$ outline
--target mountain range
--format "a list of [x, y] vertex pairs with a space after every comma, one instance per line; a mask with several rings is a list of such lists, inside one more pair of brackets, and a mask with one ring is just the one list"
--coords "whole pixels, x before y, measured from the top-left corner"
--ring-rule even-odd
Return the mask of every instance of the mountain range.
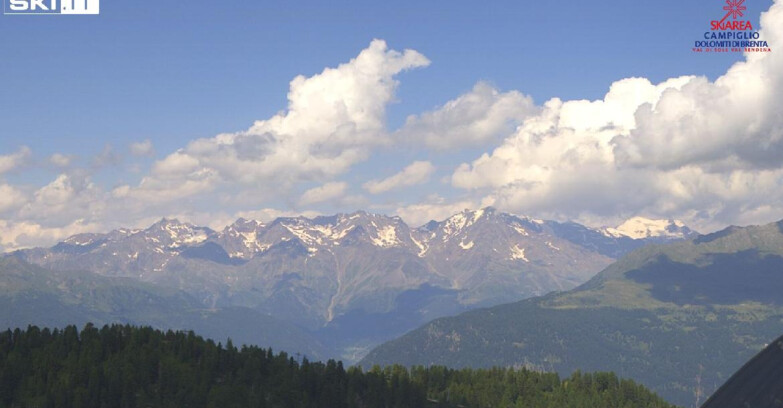
[[521, 366], [569, 375], [575, 370], [609, 370], [643, 383], [670, 401], [683, 406], [696, 407], [745, 362], [783, 331], [783, 225], [782, 221], [762, 226], [736, 227], [684, 241], [643, 247], [622, 258], [576, 289], [438, 319], [373, 350], [360, 363], [365, 366], [392, 362], [407, 365], [443, 365], [457, 367]]
[[[311, 218], [300, 217], [280, 218], [268, 223], [241, 219], [219, 231], [166, 218], [143, 230], [126, 229], [72, 236], [52, 247], [16, 251], [6, 256], [40, 267], [36, 273], [65, 277], [82, 273], [108, 287], [131, 282], [150, 290], [172, 290], [192, 304], [177, 306], [173, 310], [236, 312], [231, 319], [244, 327], [254, 326], [258, 315], [268, 322], [294, 327], [309, 334], [298, 338], [313, 340], [297, 352], [321, 351], [322, 357], [337, 356], [352, 362], [362, 357], [370, 348], [438, 317], [574, 288], [626, 253], [647, 244], [688, 238], [697, 235], [679, 221], [659, 221], [634, 218], [615, 228], [594, 229], [572, 222], [543, 221], [486, 208], [458, 213], [445, 220], [411, 229], [402, 219], [363, 212]], [[157, 323], [139, 311], [114, 311], [109, 315], [101, 315], [103, 320], [130, 321], [140, 324]], [[24, 325], [28, 322], [13, 314], [0, 321], [4, 326]], [[30, 287], [35, 290], [58, 291], [60, 286], [50, 284]], [[83, 304], [94, 292], [80, 293]], [[252, 343], [267, 345], [263, 336]], [[188, 329], [186, 321], [173, 327]], [[230, 328], [223, 335], [237, 337]]]

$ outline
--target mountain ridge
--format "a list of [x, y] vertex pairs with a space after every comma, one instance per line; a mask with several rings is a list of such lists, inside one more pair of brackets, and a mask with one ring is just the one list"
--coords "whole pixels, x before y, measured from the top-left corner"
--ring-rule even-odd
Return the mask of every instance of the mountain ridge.
[[[609, 236], [602, 231], [573, 223], [561, 223], [511, 215], [490, 207], [477, 210], [465, 210], [442, 221], [432, 221], [419, 228], [411, 228], [400, 218], [362, 212], [314, 217], [281, 217], [267, 223], [242, 218], [218, 231], [173, 219], [162, 219], [145, 229], [120, 229], [104, 234], [77, 234], [52, 247], [17, 251], [12, 253], [28, 262], [54, 270], [83, 269], [108, 277], [123, 277], [185, 291], [208, 308], [246, 307], [293, 323], [309, 331], [337, 337], [322, 340], [344, 351], [341, 357], [351, 359], [368, 351], [369, 347], [402, 334], [431, 319], [479, 307], [491, 306], [557, 291], [568, 290], [588, 280], [622, 254], [649, 243], [681, 238], [670, 236], [639, 239]], [[394, 323], [382, 328], [360, 323], [372, 318], [387, 318]], [[401, 300], [415, 297], [418, 308], [410, 311]], [[328, 326], [352, 327], [351, 333], [339, 333]]]

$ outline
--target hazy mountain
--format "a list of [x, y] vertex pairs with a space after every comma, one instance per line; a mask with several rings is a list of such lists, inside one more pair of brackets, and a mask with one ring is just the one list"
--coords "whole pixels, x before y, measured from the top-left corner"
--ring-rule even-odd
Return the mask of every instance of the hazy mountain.
[[571, 291], [465, 313], [455, 317], [439, 319], [373, 350], [363, 361], [364, 365], [396, 363], [407, 364], [439, 364], [457, 367], [526, 366], [568, 374], [577, 369], [613, 371], [641, 382], [672, 401], [685, 406], [697, 406], [749, 358], [779, 334], [783, 325], [783, 222], [768, 225], [729, 229], [683, 242], [647, 246], [632, 253], [610, 266], [584, 285]]
[[83, 271], [50, 271], [27, 263], [14, 257], [0, 258], [0, 327], [4, 329], [34, 325], [52, 327], [63, 327], [68, 324], [82, 325], [91, 322], [97, 325], [112, 323], [144, 324], [163, 329], [193, 330], [223, 343], [229, 337], [238, 344], [261, 344], [304, 354], [317, 358], [323, 358], [328, 354], [323, 346], [309, 333], [295, 326], [247, 308], [207, 309], [197, 300], [180, 290], [152, 285], [125, 278], [106, 277]]
[[617, 257], [647, 243], [684, 238], [693, 233], [685, 227], [667, 230], [668, 221], [646, 221], [650, 225], [665, 225], [639, 238], [608, 230], [590, 228], [574, 223], [560, 223], [515, 216], [487, 208], [475, 211], [463, 211], [443, 221], [412, 229], [399, 218], [360, 212], [308, 219], [303, 217], [279, 218], [269, 223], [240, 219], [219, 232], [166, 218], [144, 230], [123, 229], [104, 234], [79, 234], [52, 247], [18, 251], [15, 256], [52, 270], [88, 270], [103, 276], [124, 277], [186, 292], [206, 308], [244, 307], [297, 325], [312, 332], [349, 361], [363, 356], [371, 347], [402, 334], [430, 320], [482, 306], [490, 306], [572, 288], [588, 280]]

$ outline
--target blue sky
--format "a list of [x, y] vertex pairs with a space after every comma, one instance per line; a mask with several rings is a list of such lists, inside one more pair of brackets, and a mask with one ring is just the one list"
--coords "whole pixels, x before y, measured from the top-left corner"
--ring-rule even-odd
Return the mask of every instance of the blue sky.
[[[474, 2], [281, 2], [235, 1], [224, 7], [205, 1], [136, 2], [103, 0], [99, 16], [0, 16], [0, 74], [4, 79], [0, 99], [0, 156], [13, 165], [0, 172], [0, 185], [6, 197], [0, 204], [0, 244], [8, 248], [48, 242], [82, 230], [141, 225], [162, 216], [176, 216], [216, 227], [238, 215], [312, 214], [363, 209], [400, 215], [415, 224], [465, 206], [494, 205], [513, 212], [594, 223], [611, 223], [629, 216], [678, 217], [707, 229], [733, 223], [770, 221], [783, 215], [777, 198], [763, 193], [779, 180], [773, 164], [755, 165], [774, 153], [777, 135], [757, 129], [779, 129], [773, 119], [721, 126], [749, 131], [737, 140], [769, 147], [752, 152], [716, 133], [716, 148], [697, 156], [683, 143], [686, 153], [672, 164], [656, 143], [670, 136], [640, 134], [632, 123], [610, 135], [572, 128], [574, 139], [558, 146], [568, 149], [591, 138], [606, 144], [604, 153], [579, 159], [599, 176], [610, 167], [628, 170], [611, 174], [612, 183], [581, 188], [590, 183], [563, 176], [574, 173], [561, 156], [527, 166], [520, 162], [526, 154], [553, 155], [554, 146], [520, 146], [522, 122], [548, 113], [562, 115], [582, 108], [546, 108], [546, 101], [602, 100], [614, 82], [633, 77], [648, 79], [651, 84], [630, 84], [638, 98], [617, 105], [656, 103], [664, 92], [649, 87], [687, 74], [706, 78], [705, 88], [690, 95], [696, 108], [710, 106], [698, 96], [732, 86], [713, 83], [746, 56], [742, 53], [704, 54], [692, 53], [693, 42], [709, 29], [709, 20], [722, 18], [724, 2], [620, 1]], [[323, 168], [300, 171], [295, 161], [272, 172], [267, 165], [254, 167], [257, 174], [246, 179], [188, 147], [195, 140], [247, 131], [255, 123], [289, 111], [289, 81], [301, 74], [305, 80], [349, 62], [371, 47], [374, 38], [385, 41], [379, 64], [394, 64], [393, 51], [411, 50], [421, 57], [356, 94], [375, 99], [357, 101], [378, 107], [370, 127], [342, 137], [329, 133], [309, 141], [304, 151], [314, 151], [338, 137], [350, 139], [335, 145], [355, 156], [326, 163]], [[149, 184], [166, 191], [204, 174], [214, 170], [200, 186], [164, 200], [146, 200]], [[196, 164], [179, 180], [161, 168], [181, 148]], [[453, 119], [444, 119], [450, 101], [464, 108], [473, 124], [489, 117], [487, 135]], [[498, 160], [521, 175], [488, 181], [478, 160], [487, 153], [487, 166]], [[758, 28], [760, 13], [772, 7], [773, 1], [747, 0], [747, 16]], [[636, 198], [619, 199], [628, 184], [650, 183], [648, 193], [634, 193]], [[274, 136], [283, 129], [268, 125], [260, 129], [270, 134], [281, 156], [289, 144]], [[757, 186], [768, 201], [735, 192], [742, 184]], [[611, 150], [617, 155], [609, 166], [594, 170], [595, 158]], [[778, 60], [774, 52], [758, 63], [760, 72], [772, 72]], [[365, 184], [402, 173], [373, 194]], [[782, 22], [771, 17], [765, 36], [774, 39]], [[347, 97], [325, 79], [323, 92], [335, 92], [333, 100]], [[373, 87], [394, 80], [390, 96]], [[245, 141], [259, 149], [265, 139], [256, 134]], [[640, 148], [652, 149], [650, 161], [635, 156]], [[405, 126], [410, 114], [419, 117], [418, 126]], [[326, 120], [318, 118], [289, 115], [289, 120]], [[626, 120], [609, 115], [604, 126]], [[349, 117], [334, 128], [357, 125]], [[695, 138], [683, 124], [681, 138]], [[305, 140], [310, 136], [290, 135], [293, 140]], [[688, 87], [685, 79], [671, 88]], [[617, 113], [633, 118], [634, 111]]]

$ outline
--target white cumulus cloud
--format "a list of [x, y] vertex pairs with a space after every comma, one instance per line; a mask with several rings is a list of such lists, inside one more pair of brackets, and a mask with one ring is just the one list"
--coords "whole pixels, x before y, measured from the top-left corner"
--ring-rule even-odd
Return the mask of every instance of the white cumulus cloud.
[[71, 224], [77, 219], [86, 220], [100, 219], [105, 213], [105, 209], [110, 205], [104, 192], [92, 182], [86, 173], [62, 173], [48, 184], [35, 191], [32, 196], [19, 210], [16, 215], [16, 220], [26, 220], [48, 226], [60, 226]]
[[300, 205], [305, 206], [328, 201], [344, 197], [349, 185], [344, 182], [330, 182], [323, 185], [308, 190], [303, 193], [299, 201]]
[[382, 180], [372, 180], [364, 183], [363, 187], [372, 194], [377, 194], [403, 187], [416, 185], [426, 183], [430, 178], [436, 167], [427, 161], [415, 161], [398, 173]]
[[22, 147], [16, 152], [11, 154], [5, 155], [0, 155], [0, 175], [4, 174], [8, 172], [17, 168], [23, 164], [30, 158], [31, 154], [31, 150], [27, 147]]
[[[372, 148], [390, 142], [385, 130], [385, 107], [393, 100], [398, 81], [393, 77], [403, 71], [428, 65], [430, 60], [412, 49], [401, 52], [389, 49], [383, 40], [375, 40], [355, 58], [335, 68], [328, 68], [311, 77], [299, 76], [290, 82], [287, 110], [267, 119], [257, 121], [247, 131], [219, 135], [212, 138], [196, 140], [157, 163], [152, 172], [136, 189], [144, 196], [144, 189], [154, 195], [163, 190], [178, 191], [181, 195], [200, 193], [198, 189], [176, 189], [180, 185], [189, 183], [195, 187], [210, 190], [221, 184], [241, 185], [245, 187], [268, 185], [279, 193], [298, 182], [326, 180], [347, 171], [351, 166], [367, 158]], [[209, 183], [203, 183], [205, 175], [209, 175]], [[175, 194], [169, 193], [170, 199], [180, 198]]]
[[154, 150], [153, 143], [148, 139], [143, 141], [131, 143], [129, 147], [130, 151], [133, 156], [141, 157], [150, 156], [154, 155]]
[[7, 211], [17, 209], [27, 202], [27, 198], [23, 192], [10, 185], [0, 184], [0, 213], [3, 213]]
[[485, 82], [478, 82], [471, 91], [452, 100], [435, 110], [408, 117], [403, 128], [397, 132], [397, 137], [417, 143], [422, 143], [428, 147], [438, 150], [443, 150], [467, 147], [493, 141], [498, 137], [507, 136], [517, 124], [538, 110], [530, 97], [516, 91], [502, 93]]
[[56, 153], [49, 156], [49, 161], [53, 166], [61, 168], [65, 168], [70, 166], [73, 160], [72, 156], [60, 153]]

